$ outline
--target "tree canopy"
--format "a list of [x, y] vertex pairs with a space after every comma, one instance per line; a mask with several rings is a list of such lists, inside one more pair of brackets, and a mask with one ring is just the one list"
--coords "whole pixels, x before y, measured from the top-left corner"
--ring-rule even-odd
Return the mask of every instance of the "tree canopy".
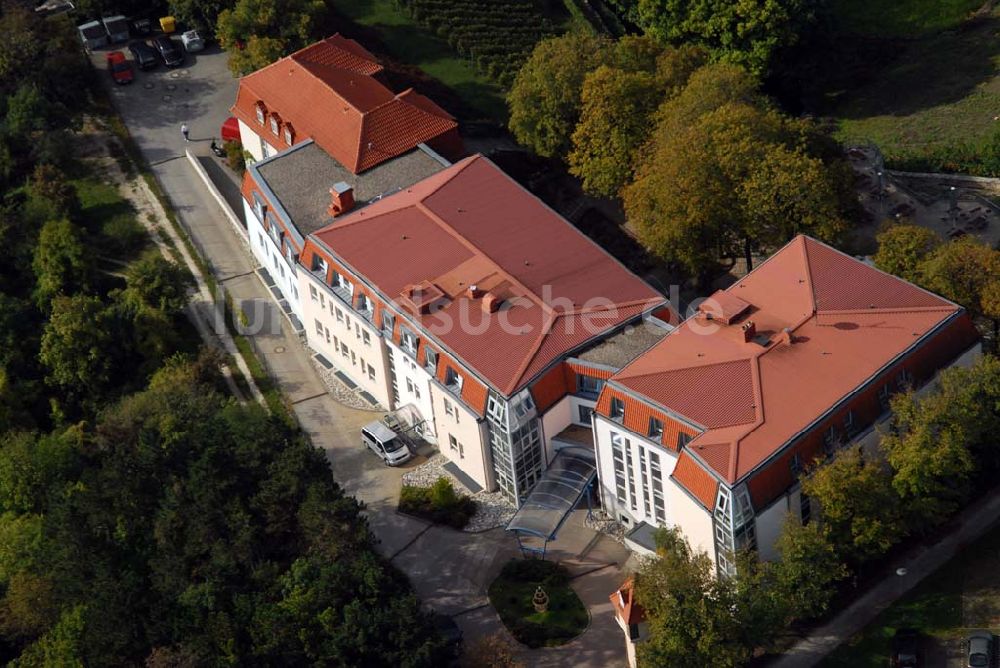
[[695, 43], [709, 48], [715, 59], [739, 64], [760, 77], [767, 73], [777, 52], [796, 43], [805, 28], [816, 20], [817, 1], [813, 0], [751, 0], [740, 2], [728, 0], [638, 0], [636, 14], [640, 25], [646, 33], [665, 44]]
[[323, 36], [321, 32], [328, 13], [327, 5], [321, 0], [237, 0], [233, 6], [221, 10], [217, 18], [216, 35], [221, 45], [228, 52], [229, 66], [234, 75], [241, 76], [266, 66], [279, 58], [305, 46]]

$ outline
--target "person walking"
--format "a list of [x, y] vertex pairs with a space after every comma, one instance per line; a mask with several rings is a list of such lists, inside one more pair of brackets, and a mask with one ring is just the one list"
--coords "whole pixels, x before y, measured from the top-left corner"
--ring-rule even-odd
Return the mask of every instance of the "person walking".
[[187, 125], [182, 123], [181, 128], [181, 132], [186, 142], [190, 142], [189, 135], [189, 129]]

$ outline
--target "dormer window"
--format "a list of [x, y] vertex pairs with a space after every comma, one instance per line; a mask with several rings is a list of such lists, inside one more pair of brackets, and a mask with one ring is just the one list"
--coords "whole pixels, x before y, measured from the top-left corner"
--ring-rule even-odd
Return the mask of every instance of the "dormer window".
[[266, 212], [266, 207], [255, 192], [253, 195], [253, 209], [255, 214], [260, 221], [264, 221]]
[[266, 110], [262, 102], [258, 102], [255, 106], [256, 118], [257, 121], [262, 127], [265, 123]]
[[286, 123], [284, 127], [284, 139], [286, 144], [290, 146], [294, 143], [294, 131], [291, 125]]
[[455, 391], [461, 391], [463, 379], [452, 367], [448, 367], [446, 371], [445, 382], [445, 386], [449, 389]]
[[424, 367], [430, 374], [435, 375], [437, 370], [438, 358], [437, 352], [427, 347], [425, 353], [426, 357]]
[[611, 419], [621, 422], [624, 418], [625, 407], [624, 403], [621, 399], [612, 397], [610, 407], [610, 415]]
[[280, 119], [276, 114], [272, 114], [269, 119], [271, 131], [274, 136], [279, 136], [279, 131]]

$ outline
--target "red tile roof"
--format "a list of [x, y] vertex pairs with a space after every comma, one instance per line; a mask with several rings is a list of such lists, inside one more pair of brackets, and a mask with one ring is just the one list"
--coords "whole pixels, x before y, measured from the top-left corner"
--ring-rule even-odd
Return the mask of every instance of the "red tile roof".
[[627, 625], [642, 623], [646, 619], [644, 609], [635, 601], [634, 590], [634, 577], [629, 577], [621, 586], [618, 591], [615, 592], [609, 597], [613, 605], [617, 616]]
[[[729, 326], [699, 316], [688, 320], [611, 379], [609, 386], [619, 385], [705, 428], [686, 448], [730, 484], [736, 483], [902, 354], [961, 311], [959, 306], [895, 277], [879, 271], [816, 240], [799, 236], [727, 291], [716, 313], [740, 308], [740, 301], [749, 304], [746, 315]], [[749, 320], [755, 323], [757, 339], [746, 341], [741, 327]]]
[[268, 120], [262, 128], [256, 118], [256, 105], [262, 102], [268, 114], [276, 113], [283, 123], [290, 123], [295, 129], [295, 142], [309, 137], [345, 167], [355, 173], [362, 172], [412, 149], [418, 144], [432, 141], [449, 133], [458, 133], [455, 119], [431, 101], [409, 89], [396, 95], [372, 76], [383, 68], [373, 56], [352, 40], [335, 35], [307, 47], [241, 79], [233, 114], [252, 128], [259, 128], [272, 144], [281, 149], [286, 148], [282, 132], [276, 137], [271, 134]]
[[[664, 303], [665, 299], [482, 156], [473, 156], [400, 192], [351, 213], [310, 236], [307, 254], [322, 246], [333, 250], [334, 261], [345, 265], [376, 288], [384, 300], [392, 301], [438, 343], [502, 394], [511, 395], [568, 352]], [[432, 314], [421, 313], [401, 299], [402, 292], [426, 281], [442, 292], [441, 309]], [[484, 309], [488, 293], [499, 297], [504, 306], [493, 314]], [[476, 286], [480, 294], [470, 296], [470, 286]]]
[[707, 510], [712, 510], [715, 506], [719, 483], [712, 475], [701, 467], [689, 454], [686, 450], [682, 450], [673, 470], [671, 477], [694, 496]]

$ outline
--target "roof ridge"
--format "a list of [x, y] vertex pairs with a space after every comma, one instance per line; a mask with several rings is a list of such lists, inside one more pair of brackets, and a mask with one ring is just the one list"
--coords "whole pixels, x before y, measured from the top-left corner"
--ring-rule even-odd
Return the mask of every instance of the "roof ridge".
[[[692, 369], [704, 369], [729, 364], [736, 362], [750, 361], [751, 356], [740, 357], [729, 360], [713, 362], [706, 364], [697, 364], [669, 369], [668, 371], [659, 370], [641, 374], [633, 375], [623, 378], [620, 377], [620, 372], [615, 374], [617, 382], [622, 382], [622, 380], [630, 380], [659, 375]], [[656, 401], [650, 398], [650, 401]]]
[[518, 387], [520, 381], [527, 369], [539, 353], [544, 342], [551, 332], [553, 323], [561, 316], [546, 312], [546, 320], [543, 322], [539, 336], [534, 343], [529, 354], [525, 358], [519, 366], [508, 387], [504, 388], [504, 392], [509, 395], [513, 393], [514, 389]]
[[592, 313], [603, 310], [608, 310], [612, 308], [618, 308], [634, 306], [655, 302], [663, 302], [662, 298], [650, 297], [648, 298], [636, 299], [624, 302], [612, 302], [608, 305], [603, 305], [586, 308], [581, 308], [560, 312], [561, 316], [582, 315]]
[[844, 309], [824, 311], [817, 311], [815, 316], [828, 315], [860, 315], [875, 314], [914, 313], [945, 312], [949, 312], [954, 311], [961, 307], [950, 305], [950, 302], [939, 306], [922, 306], [857, 309]]

